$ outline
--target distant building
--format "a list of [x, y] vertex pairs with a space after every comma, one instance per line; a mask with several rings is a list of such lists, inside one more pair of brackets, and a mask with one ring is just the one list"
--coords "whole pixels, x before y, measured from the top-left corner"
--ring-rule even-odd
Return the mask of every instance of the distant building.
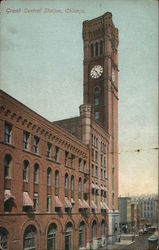
[[153, 225], [157, 224], [157, 197], [153, 196], [142, 196], [140, 197], [136, 197], [132, 199], [137, 202], [138, 202], [140, 210], [140, 222], [143, 224], [149, 224]]

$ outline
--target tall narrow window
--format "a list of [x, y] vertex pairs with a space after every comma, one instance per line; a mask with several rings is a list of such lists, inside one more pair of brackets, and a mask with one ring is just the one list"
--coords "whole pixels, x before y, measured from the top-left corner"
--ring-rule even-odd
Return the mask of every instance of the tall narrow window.
[[92, 226], [92, 239], [96, 239], [97, 228], [97, 224], [96, 221], [93, 221]]
[[57, 226], [55, 224], [51, 224], [49, 227], [47, 237], [47, 250], [56, 250], [56, 234]]
[[84, 161], [84, 173], [87, 173], [87, 168], [86, 161]]
[[72, 153], [71, 155], [71, 168], [74, 168], [74, 165], [75, 157]]
[[84, 231], [85, 227], [84, 222], [81, 222], [79, 228], [79, 248], [86, 246], [85, 245], [85, 229]]
[[5, 123], [4, 139], [5, 143], [11, 143], [12, 127], [13, 126], [7, 123]]
[[95, 56], [94, 55], [94, 46], [92, 42], [91, 47], [91, 57]]
[[55, 161], [58, 162], [59, 162], [59, 147], [56, 146], [55, 149]]
[[95, 112], [94, 116], [95, 120], [98, 120], [99, 118], [99, 112], [97, 112], [99, 111]]
[[65, 250], [72, 250], [73, 249], [72, 242], [73, 242], [72, 239], [73, 239], [72, 235], [73, 237], [72, 232], [72, 224], [70, 222], [66, 225], [65, 234]]
[[71, 176], [71, 196], [73, 199], [74, 195], [74, 176]]
[[79, 195], [79, 199], [83, 198], [82, 197], [82, 180], [83, 179], [79, 178], [78, 189]]
[[51, 207], [52, 199], [51, 195], [47, 195], [47, 212], [51, 212]]
[[82, 161], [83, 160], [79, 159], [79, 171], [82, 171]]
[[51, 175], [52, 173], [51, 168], [48, 168], [47, 171], [47, 186], [51, 186]]
[[33, 201], [34, 211], [38, 211], [39, 207], [39, 197], [38, 193], [34, 193], [33, 197]]
[[39, 166], [40, 165], [36, 164], [34, 166], [34, 183], [37, 184], [39, 183]]
[[68, 158], [69, 154], [66, 150], [65, 152], [65, 166], [68, 166]]
[[0, 229], [0, 249], [7, 250], [8, 248], [8, 233], [5, 229], [1, 228]]
[[98, 87], [96, 87], [94, 91], [94, 103], [96, 106], [99, 105], [100, 92], [100, 88]]
[[94, 149], [92, 149], [92, 159], [94, 162]]
[[92, 163], [92, 176], [94, 176], [94, 165]]
[[98, 166], [95, 167], [95, 173], [96, 171], [95, 176], [98, 177]]
[[56, 169], [55, 176], [55, 195], [58, 196], [59, 194], [59, 173]]
[[84, 184], [83, 189], [84, 195], [87, 191], [86, 186], [86, 179], [84, 179]]
[[28, 226], [24, 233], [23, 249], [24, 250], [36, 250], [36, 228], [34, 226], [30, 225], [31, 226]]
[[96, 42], [95, 45], [95, 55], [98, 56], [98, 42]]
[[105, 234], [105, 221], [103, 220], [101, 224], [101, 234], [104, 238]]
[[28, 182], [28, 178], [29, 166], [29, 162], [26, 160], [24, 160], [23, 165], [23, 181]]
[[23, 145], [24, 149], [28, 149], [29, 145], [29, 140], [30, 134], [28, 132], [24, 131], [23, 132]]
[[12, 157], [11, 156], [7, 154], [5, 157], [4, 162], [4, 177], [7, 178], [11, 178], [11, 173], [12, 161]]
[[65, 196], [68, 196], [68, 174], [65, 174]]
[[103, 43], [104, 42], [100, 41], [100, 55], [104, 54], [103, 53]]
[[98, 162], [98, 151], [95, 151], [95, 161]]
[[51, 143], [47, 143], [47, 158], [50, 158], [51, 156], [51, 150], [52, 144]]
[[34, 153], [38, 153], [39, 147], [39, 138], [35, 136], [34, 137]]

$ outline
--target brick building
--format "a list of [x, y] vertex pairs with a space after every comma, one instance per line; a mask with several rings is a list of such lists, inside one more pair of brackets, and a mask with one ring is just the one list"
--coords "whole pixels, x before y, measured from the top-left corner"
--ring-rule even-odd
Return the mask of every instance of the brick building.
[[111, 12], [90, 21], [84, 21], [83, 26], [84, 54], [84, 102], [80, 107], [80, 116], [52, 123], [0, 90], [0, 166], [1, 170], [0, 181], [0, 244], [2, 249], [23, 250], [29, 249], [48, 250], [54, 249], [65, 250], [97, 248], [99, 243], [104, 245], [117, 239], [119, 227], [118, 196], [118, 99], [118, 63], [117, 59], [118, 53], [118, 31], [113, 24]]

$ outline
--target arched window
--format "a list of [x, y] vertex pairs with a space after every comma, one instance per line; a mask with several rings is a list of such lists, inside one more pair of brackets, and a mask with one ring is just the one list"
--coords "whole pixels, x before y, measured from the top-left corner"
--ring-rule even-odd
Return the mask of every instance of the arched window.
[[65, 233], [65, 250], [72, 250], [72, 237], [73, 239], [72, 234], [72, 223], [69, 222], [66, 226]]
[[47, 237], [47, 250], [56, 250], [56, 234], [57, 226], [55, 224], [51, 224], [49, 227]]
[[37, 184], [39, 183], [39, 165], [36, 163], [34, 166], [34, 183]]
[[71, 197], [74, 197], [74, 176], [71, 176]]
[[79, 248], [82, 247], [86, 246], [85, 245], [85, 226], [84, 222], [81, 222], [79, 226]]
[[95, 105], [99, 105], [100, 89], [99, 87], [96, 87], [94, 91], [94, 103]]
[[105, 236], [105, 223], [104, 219], [101, 223], [101, 235], [104, 236]]
[[66, 172], [65, 177], [65, 196], [68, 196], [68, 174]]
[[27, 227], [24, 233], [23, 249], [24, 250], [36, 250], [36, 228], [32, 225], [31, 225]]
[[29, 166], [29, 162], [26, 160], [24, 160], [23, 165], [23, 181], [28, 182], [28, 178]]
[[94, 46], [92, 42], [91, 47], [91, 57], [95, 56], [94, 55]]
[[0, 249], [2, 249], [7, 250], [8, 248], [8, 233], [5, 229], [1, 228], [0, 229]]
[[95, 45], [95, 55], [98, 56], [98, 42], [96, 42]]
[[104, 54], [103, 53], [103, 43], [104, 42], [100, 41], [100, 55]]
[[58, 190], [59, 192], [59, 173], [56, 169], [55, 176], [55, 195], [58, 196], [59, 194]]
[[51, 168], [48, 168], [47, 171], [47, 186], [51, 186], [51, 177], [52, 173]]
[[11, 178], [11, 174], [12, 162], [12, 158], [8, 153], [5, 157], [4, 162], [4, 169], [5, 167], [4, 172], [4, 177], [7, 178]]
[[92, 239], [96, 239], [97, 231], [97, 225], [96, 221], [93, 221], [92, 226]]

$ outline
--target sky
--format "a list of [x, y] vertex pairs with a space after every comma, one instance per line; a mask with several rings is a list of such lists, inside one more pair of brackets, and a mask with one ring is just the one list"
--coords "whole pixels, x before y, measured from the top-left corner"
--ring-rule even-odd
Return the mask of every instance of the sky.
[[20, 0], [6, 0], [1, 2], [0, 20], [1, 24], [0, 35], [0, 88], [39, 114], [51, 121], [77, 116], [79, 115], [79, 107], [83, 102], [83, 52], [82, 29], [82, 22], [102, 15], [108, 11], [112, 13], [113, 17], [113, 21], [119, 32], [119, 46], [118, 50], [119, 70], [119, 156], [119, 195], [136, 195], [156, 193], [158, 185], [158, 149], [153, 149], [158, 147], [158, 39], [158, 4], [156, 0], [76, 0], [72, 1], [64, 0], [32, 0], [28, 1]]

